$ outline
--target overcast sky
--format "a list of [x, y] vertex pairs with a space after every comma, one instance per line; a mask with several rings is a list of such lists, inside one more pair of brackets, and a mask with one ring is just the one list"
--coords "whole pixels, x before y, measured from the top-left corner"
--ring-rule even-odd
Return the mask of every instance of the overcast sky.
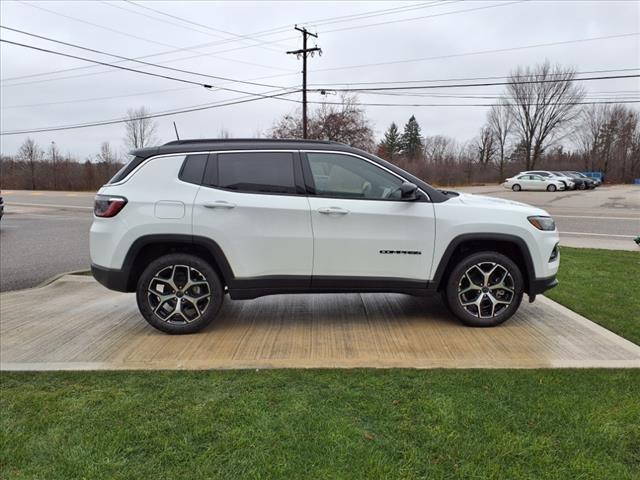
[[[269, 86], [247, 85], [125, 62], [118, 65], [251, 93], [259, 93], [301, 85], [301, 61], [284, 52], [301, 47], [300, 34], [293, 29], [296, 23], [318, 33], [317, 43], [324, 55], [309, 59], [309, 84], [424, 80], [503, 76], [519, 65], [533, 65], [547, 60], [583, 71], [640, 68], [640, 39], [638, 35], [518, 49], [513, 48], [640, 32], [640, 3], [635, 1], [448, 1], [435, 2], [331, 1], [302, 2], [122, 1], [1, 1], [0, 19], [3, 26], [131, 58], [146, 56], [145, 61], [212, 76], [255, 81]], [[242, 98], [244, 93], [207, 89], [203, 87], [106, 67], [4, 43], [0, 44], [2, 131], [23, 130], [122, 118], [130, 107], [147, 106], [152, 113]], [[175, 139], [172, 121], [176, 121], [181, 138], [217, 137], [224, 128], [234, 137], [251, 137], [270, 128], [277, 118], [298, 108], [298, 104], [273, 98], [157, 119], [159, 141]], [[425, 135], [444, 134], [463, 140], [476, 136], [486, 114], [487, 107], [463, 106], [402, 106], [386, 107], [366, 106], [366, 111], [379, 138], [392, 120], [401, 125], [414, 113]], [[96, 154], [103, 140], [124, 152], [122, 124], [71, 130], [29, 134], [45, 149], [53, 140], [64, 151], [83, 158]], [[491, 103], [490, 99], [442, 97], [442, 94], [472, 97], [498, 95], [502, 87], [478, 87], [412, 92], [421, 96], [359, 95], [361, 103]], [[2, 29], [1, 39], [112, 63], [118, 58], [85, 51]], [[636, 78], [583, 82], [593, 99], [637, 94], [640, 89], [640, 81]], [[0, 137], [2, 154], [14, 154], [27, 134]], [[336, 101], [331, 91], [328, 95], [309, 94], [312, 101]], [[286, 97], [300, 100], [300, 93]]]

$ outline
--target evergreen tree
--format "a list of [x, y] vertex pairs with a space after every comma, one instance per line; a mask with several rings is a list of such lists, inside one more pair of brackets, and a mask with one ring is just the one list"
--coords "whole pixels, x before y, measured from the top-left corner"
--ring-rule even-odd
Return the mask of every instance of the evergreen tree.
[[421, 129], [414, 115], [412, 115], [404, 128], [404, 131], [401, 138], [402, 150], [407, 159], [412, 160], [418, 159], [422, 155], [423, 147], [423, 140], [421, 136]]
[[397, 125], [393, 121], [385, 133], [384, 138], [380, 145], [381, 151], [389, 160], [393, 160], [402, 150], [402, 142], [400, 133], [399, 133]]

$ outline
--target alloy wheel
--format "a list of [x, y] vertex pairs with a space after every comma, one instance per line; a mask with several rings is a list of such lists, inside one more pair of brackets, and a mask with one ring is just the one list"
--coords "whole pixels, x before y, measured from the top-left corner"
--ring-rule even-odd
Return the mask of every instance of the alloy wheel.
[[147, 298], [154, 315], [164, 322], [182, 324], [194, 322], [204, 314], [211, 301], [211, 290], [205, 275], [195, 268], [188, 265], [171, 265], [161, 269], [152, 277], [147, 288]]
[[470, 314], [480, 319], [496, 317], [511, 305], [516, 296], [515, 291], [515, 283], [511, 274], [506, 267], [498, 263], [490, 262], [482, 262], [472, 266], [465, 271], [458, 283], [457, 297], [462, 307]]

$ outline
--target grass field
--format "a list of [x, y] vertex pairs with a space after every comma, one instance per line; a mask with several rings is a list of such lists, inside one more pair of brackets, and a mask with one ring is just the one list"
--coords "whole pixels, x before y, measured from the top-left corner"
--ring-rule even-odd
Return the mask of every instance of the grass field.
[[[272, 370], [268, 371], [20, 373], [0, 373], [0, 478], [91, 479], [168, 478], [173, 479], [225, 478], [423, 478], [640, 479], [640, 370], [303, 370]], [[618, 333], [640, 344], [639, 301], [635, 279], [640, 278], [640, 253], [563, 248], [559, 287], [549, 296]]]
[[194, 479], [199, 478], [507, 478], [636, 478], [640, 468], [640, 371], [516, 371], [376, 370], [320, 371], [273, 370], [269, 371], [244, 371], [105, 373], [2, 373], [0, 457], [3, 478], [89, 479], [134, 478]]
[[559, 274], [559, 286], [547, 292], [547, 296], [608, 329], [640, 345], [640, 248], [638, 252], [572, 248], [562, 247], [561, 254], [561, 266]]

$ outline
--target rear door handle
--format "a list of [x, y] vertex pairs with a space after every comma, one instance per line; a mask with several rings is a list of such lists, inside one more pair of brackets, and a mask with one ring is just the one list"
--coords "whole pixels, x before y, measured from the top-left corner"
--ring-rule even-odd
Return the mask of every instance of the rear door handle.
[[204, 202], [203, 205], [206, 208], [217, 209], [215, 208], [226, 209], [231, 209], [237, 206], [236, 205], [236, 204], [224, 201], [216, 201], [212, 202]]
[[333, 214], [344, 215], [349, 213], [349, 210], [341, 208], [342, 207], [324, 207], [318, 209], [318, 212], [322, 214]]

